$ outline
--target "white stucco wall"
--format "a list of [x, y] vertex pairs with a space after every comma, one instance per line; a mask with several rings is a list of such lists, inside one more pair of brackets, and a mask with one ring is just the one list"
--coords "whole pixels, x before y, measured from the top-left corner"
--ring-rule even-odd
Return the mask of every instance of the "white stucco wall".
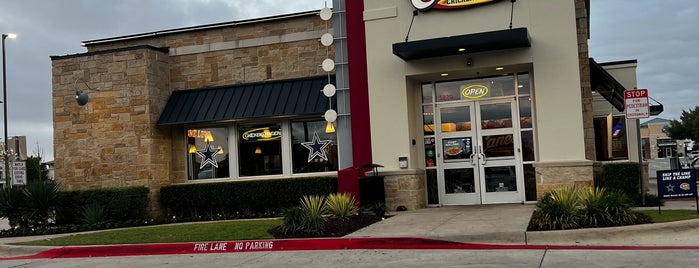
[[[420, 168], [423, 151], [412, 145], [412, 138], [417, 141], [417, 147], [421, 147], [422, 140], [419, 89], [419, 81], [441, 81], [440, 72], [450, 72], [449, 79], [468, 78], [497, 74], [494, 67], [505, 66], [505, 72], [528, 72], [532, 75], [539, 158], [540, 162], [571, 161], [585, 160], [585, 152], [582, 125], [582, 112], [574, 4], [572, 0], [558, 1], [536, 0], [515, 2], [513, 28], [527, 27], [533, 47], [409, 61], [404, 61], [392, 53], [392, 44], [404, 41], [410, 25], [413, 8], [408, 0], [364, 0], [365, 10], [364, 17], [366, 25], [369, 97], [370, 104], [373, 160], [389, 169], [398, 169], [398, 156], [410, 156], [410, 168]], [[508, 29], [511, 4], [509, 0], [495, 3], [466, 9], [450, 10], [433, 10], [415, 17], [408, 41]], [[467, 58], [471, 58], [474, 65], [467, 67], [465, 63]]]

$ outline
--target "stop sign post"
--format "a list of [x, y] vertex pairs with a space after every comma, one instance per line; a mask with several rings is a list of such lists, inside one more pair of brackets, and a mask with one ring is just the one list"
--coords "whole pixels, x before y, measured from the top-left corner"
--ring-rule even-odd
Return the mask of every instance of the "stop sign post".
[[648, 118], [650, 115], [650, 107], [648, 99], [648, 89], [631, 89], [624, 91], [625, 115], [627, 120], [635, 119], [636, 124], [637, 147], [639, 170], [639, 180], [641, 188], [641, 195], [642, 205], [645, 205], [645, 184], [643, 179], [642, 160], [643, 159], [642, 155], [640, 129], [639, 119], [644, 118]]
[[626, 119], [635, 119], [648, 118], [650, 115], [650, 107], [648, 99], [648, 89], [631, 89], [624, 91], [625, 109]]

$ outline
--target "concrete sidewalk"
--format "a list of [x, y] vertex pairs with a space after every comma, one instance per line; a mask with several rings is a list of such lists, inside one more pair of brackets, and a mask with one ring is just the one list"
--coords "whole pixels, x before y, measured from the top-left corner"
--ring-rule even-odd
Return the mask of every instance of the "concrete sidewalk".
[[396, 212], [394, 216], [346, 236], [354, 238], [365, 237], [419, 237], [469, 243], [497, 243], [520, 244], [525, 243], [525, 232], [535, 206], [530, 204], [525, 205], [517, 204], [506, 204], [504, 205], [457, 206], [448, 206], [433, 208], [427, 208], [414, 211]]

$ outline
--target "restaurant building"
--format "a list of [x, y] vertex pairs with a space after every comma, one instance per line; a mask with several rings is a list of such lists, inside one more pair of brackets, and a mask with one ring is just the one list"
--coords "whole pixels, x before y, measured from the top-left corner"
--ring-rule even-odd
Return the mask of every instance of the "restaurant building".
[[[387, 207], [392, 210], [402, 205], [410, 210], [427, 206], [534, 202], [544, 192], [570, 184], [591, 184], [598, 150], [607, 150], [597, 144], [593, 96], [600, 96], [614, 108], [623, 111], [622, 85], [587, 55], [589, 0], [547, 1], [369, 1], [333, 1], [333, 13], [315, 11], [85, 41], [86, 53], [52, 57], [55, 160], [55, 177], [70, 189], [146, 185], [155, 201], [161, 186], [186, 183], [322, 176], [338, 176], [340, 190], [358, 193], [358, 180], [372, 163], [381, 165]], [[89, 102], [77, 105], [75, 97], [89, 95]]]

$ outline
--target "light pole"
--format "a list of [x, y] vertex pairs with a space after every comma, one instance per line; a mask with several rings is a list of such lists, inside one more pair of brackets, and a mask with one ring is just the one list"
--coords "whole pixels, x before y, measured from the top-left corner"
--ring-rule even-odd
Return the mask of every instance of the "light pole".
[[9, 170], [8, 153], [8, 145], [7, 138], [8, 140], [7, 119], [7, 94], [6, 71], [6, 60], [5, 43], [5, 39], [9, 37], [9, 38], [13, 39], [17, 36], [11, 33], [7, 34], [2, 33], [2, 67], [3, 89], [3, 95], [4, 119], [4, 150], [3, 154], [4, 164], [4, 171], [6, 179], [5, 187], [11, 187], [11, 179]]

